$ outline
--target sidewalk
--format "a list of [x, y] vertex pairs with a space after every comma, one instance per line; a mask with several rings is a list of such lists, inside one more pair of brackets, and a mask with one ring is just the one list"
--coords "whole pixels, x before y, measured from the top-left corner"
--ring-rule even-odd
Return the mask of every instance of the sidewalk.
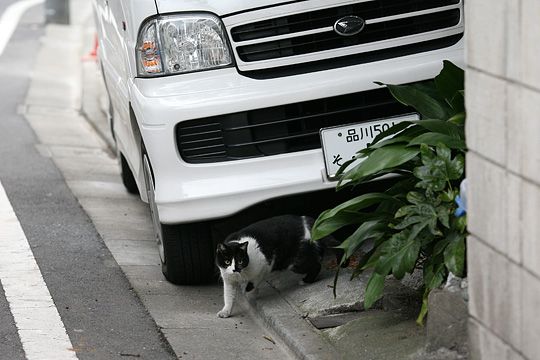
[[[222, 358], [223, 354], [234, 354], [240, 360], [262, 359], [267, 360], [289, 358], [288, 351], [271, 331], [262, 327], [244, 311], [235, 318], [221, 319], [216, 316], [222, 299], [220, 284], [196, 287], [181, 287], [170, 284], [162, 277], [159, 256], [152, 229], [148, 208], [138, 197], [128, 194], [121, 184], [118, 165], [113, 152], [81, 113], [81, 106], [87, 93], [82, 91], [82, 58], [92, 49], [83, 42], [89, 24], [80, 23], [69, 26], [47, 26], [36, 54], [37, 59], [34, 67], [26, 101], [21, 110], [33, 129], [39, 141], [37, 147], [41, 155], [51, 159], [97, 231], [113, 257], [110, 268], [119, 266], [131, 286], [124, 289], [130, 291], [150, 316], [152, 325], [157, 326], [163, 347], [159, 349], [132, 347], [109, 358], [137, 357], [160, 360], [165, 358], [160, 351], [170, 352], [175, 358], [209, 360]], [[88, 344], [76, 348], [81, 357], [93, 357], [88, 352]], [[120, 336], [132, 338], [146, 335], [141, 333], [125, 331]], [[99, 79], [94, 63], [94, 78]], [[105, 263], [104, 272], [109, 271], [109, 264]], [[79, 9], [84, 10], [85, 4], [81, 2]], [[107, 345], [97, 342], [94, 347]], [[272, 343], [268, 339], [277, 339]]]
[[[259, 296], [255, 301], [245, 304], [251, 314], [270, 328], [291, 351], [299, 359], [365, 359], [384, 360], [407, 359], [459, 359], [464, 358], [456, 352], [444, 350], [429, 353], [425, 351], [427, 338], [426, 329], [416, 325], [415, 321], [419, 308], [419, 293], [398, 281], [388, 281], [383, 299], [376, 304], [375, 309], [364, 312], [363, 303], [363, 294], [369, 275], [364, 274], [350, 282], [351, 271], [347, 269], [341, 272], [337, 287], [337, 298], [333, 297], [334, 270], [331, 261], [328, 257], [319, 280], [313, 284], [302, 286], [297, 285], [299, 279], [296, 275], [284, 274], [273, 278], [261, 290]], [[87, 61], [82, 63], [82, 112], [112, 150], [114, 142], [110, 136], [106, 114], [108, 104], [99, 69], [95, 62]], [[91, 22], [85, 22], [82, 47], [87, 52], [92, 51], [93, 39], [93, 28]], [[173, 338], [176, 334], [164, 332], [165, 337], [176, 351], [174, 344], [179, 340]], [[169, 284], [163, 284], [167, 288], [174, 286]]]

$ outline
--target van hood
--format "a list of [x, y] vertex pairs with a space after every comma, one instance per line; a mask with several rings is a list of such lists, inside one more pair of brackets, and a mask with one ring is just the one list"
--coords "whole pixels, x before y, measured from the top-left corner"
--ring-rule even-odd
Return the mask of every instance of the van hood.
[[184, 11], [202, 11], [211, 12], [217, 15], [222, 16], [229, 14], [247, 10], [290, 2], [290, 0], [187, 0], [183, 1], [173, 0], [155, 0], [157, 9], [160, 14]]

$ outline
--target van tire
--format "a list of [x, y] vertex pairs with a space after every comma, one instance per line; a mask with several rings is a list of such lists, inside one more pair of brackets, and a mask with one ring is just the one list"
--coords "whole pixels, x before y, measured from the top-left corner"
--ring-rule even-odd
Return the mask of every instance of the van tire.
[[132, 172], [124, 156], [120, 153], [120, 158], [121, 176], [122, 182], [126, 190], [131, 194], [139, 194], [139, 192], [136, 181]]
[[191, 224], [171, 225], [161, 224], [164, 258], [162, 261], [162, 271], [167, 280], [173, 284], [184, 285], [194, 285], [210, 283], [216, 280], [216, 273], [214, 262], [214, 252], [211, 234], [211, 228], [209, 223], [195, 223]]

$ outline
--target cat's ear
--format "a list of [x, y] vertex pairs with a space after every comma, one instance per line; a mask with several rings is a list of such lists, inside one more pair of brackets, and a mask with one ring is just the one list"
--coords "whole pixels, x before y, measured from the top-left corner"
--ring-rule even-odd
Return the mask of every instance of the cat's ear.
[[248, 243], [249, 242], [243, 242], [245, 243], [240, 243], [239, 246], [240, 250], [245, 251], [247, 251]]
[[223, 243], [219, 243], [217, 246], [217, 251], [220, 252], [225, 252], [226, 250], [226, 248], [224, 244]]

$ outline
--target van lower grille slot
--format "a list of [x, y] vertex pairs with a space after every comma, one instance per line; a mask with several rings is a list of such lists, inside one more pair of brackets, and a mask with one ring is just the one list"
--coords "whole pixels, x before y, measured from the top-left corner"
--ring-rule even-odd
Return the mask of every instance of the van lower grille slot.
[[205, 163], [227, 161], [289, 153], [320, 148], [319, 129], [326, 127], [371, 120], [378, 118], [393, 116], [412, 111], [394, 100], [387, 89], [382, 88], [364, 92], [273, 107], [186, 121], [176, 125], [176, 141], [181, 158], [188, 163]]

